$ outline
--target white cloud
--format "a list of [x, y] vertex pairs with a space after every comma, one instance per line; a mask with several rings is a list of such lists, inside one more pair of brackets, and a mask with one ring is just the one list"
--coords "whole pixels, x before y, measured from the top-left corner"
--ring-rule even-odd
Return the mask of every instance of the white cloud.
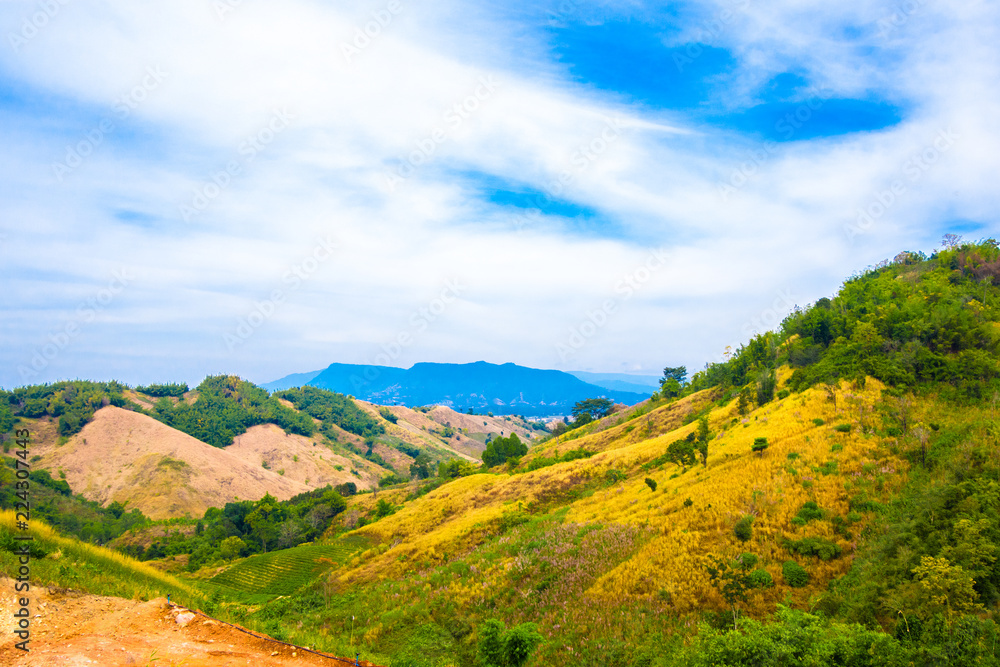
[[[937, 237], [951, 218], [996, 223], [997, 113], [997, 10], [984, 2], [960, 9], [932, 1], [885, 37], [877, 33], [884, 6], [791, 2], [748, 5], [715, 39], [751, 66], [731, 82], [730, 104], [751, 99], [762, 80], [794, 66], [843, 97], [867, 94], [909, 105], [906, 121], [886, 131], [782, 145], [771, 151], [733, 197], [722, 199], [718, 186], [762, 147], [751, 140], [632, 108], [561, 79], [552, 63], [525, 64], [545, 52], [539, 39], [487, 12], [455, 5], [469, 19], [461, 36], [442, 5], [429, 14], [410, 3], [349, 63], [341, 49], [382, 5], [369, 3], [351, 10], [312, 2], [243, 3], [221, 21], [208, 3], [191, 0], [150, 5], [111, 1], [69, 5], [18, 52], [3, 50], [0, 68], [50, 112], [37, 119], [15, 106], [3, 108], [6, 124], [0, 253], [14, 291], [6, 296], [2, 385], [20, 384], [16, 369], [117, 266], [135, 267], [137, 282], [34, 380], [92, 374], [113, 366], [128, 380], [168, 379], [172, 371], [193, 382], [206, 371], [232, 370], [262, 381], [339, 361], [368, 361], [455, 277], [470, 287], [393, 362], [507, 360], [530, 365], [616, 369], [718, 358], [722, 345], [737, 341], [744, 324], [791, 284], [803, 304], [832, 291], [852, 270]], [[615, 220], [616, 235], [576, 234], [554, 221], [517, 228], [510, 215], [471, 197], [456, 172], [490, 173], [543, 190], [566, 171], [565, 195]], [[615, 295], [615, 285], [659, 246], [672, 247], [676, 260], [652, 277], [568, 363], [556, 357], [555, 346], [596, 306]], [[949, 126], [962, 136], [869, 228], [851, 240], [843, 229]], [[141, 86], [151, 66], [167, 73], [81, 166], [57, 183], [51, 166], [113, 110], [114, 101]], [[275, 289], [287, 289], [287, 301], [242, 344], [230, 351], [222, 337]], [[340, 250], [293, 290], [281, 278], [325, 236], [336, 237]], [[232, 161], [240, 171], [188, 222], [180, 212]], [[387, 171], [405, 163], [423, 146], [424, 162], [391, 193], [386, 187]], [[611, 119], [622, 129], [593, 159], [580, 160], [580, 149], [601, 136]], [[30, 3], [4, 3], [0, 25], [16, 30]], [[282, 131], [266, 133], [277, 109], [295, 116]], [[262, 144], [249, 160], [245, 142], [255, 135]], [[151, 349], [148, 365], [136, 350]]]

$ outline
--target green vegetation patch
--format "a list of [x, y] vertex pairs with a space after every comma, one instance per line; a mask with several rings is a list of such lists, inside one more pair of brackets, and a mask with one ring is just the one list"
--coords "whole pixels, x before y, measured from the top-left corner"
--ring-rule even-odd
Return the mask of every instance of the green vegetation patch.
[[338, 393], [310, 386], [276, 392], [273, 397], [288, 400], [298, 409], [313, 417], [322, 421], [328, 430], [330, 425], [335, 425], [351, 433], [367, 438], [377, 437], [385, 433], [385, 428], [378, 420], [362, 409], [350, 398]]
[[257, 554], [241, 561], [211, 579], [212, 583], [248, 593], [282, 595], [289, 595], [309, 583], [333, 565], [346, 563], [353, 554], [369, 545], [368, 540], [360, 536], [345, 536], [330, 544], [314, 545], [303, 545], [266, 554]]
[[842, 550], [840, 546], [823, 538], [817, 537], [809, 537], [794, 541], [786, 541], [785, 546], [789, 551], [805, 556], [815, 556], [825, 561], [828, 561], [838, 557], [842, 554]]
[[314, 424], [308, 416], [284, 406], [260, 387], [234, 376], [209, 376], [197, 387], [198, 397], [193, 405], [183, 402], [172, 403], [167, 397], [158, 399], [150, 415], [164, 423], [213, 446], [222, 448], [232, 444], [234, 438], [254, 426], [266, 423], [276, 424], [287, 432], [310, 436], [314, 433]]

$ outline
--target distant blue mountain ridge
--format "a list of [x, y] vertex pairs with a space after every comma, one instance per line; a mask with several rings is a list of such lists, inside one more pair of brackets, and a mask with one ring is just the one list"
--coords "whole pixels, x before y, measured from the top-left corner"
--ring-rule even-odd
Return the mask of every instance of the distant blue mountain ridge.
[[[271, 392], [298, 386], [309, 385], [353, 396], [359, 399], [382, 405], [402, 404], [407, 406], [444, 405], [462, 412], [468, 411], [537, 416], [568, 415], [575, 403], [588, 398], [604, 397], [616, 402], [630, 405], [646, 400], [657, 387], [648, 384], [647, 377], [636, 376], [636, 383], [626, 382], [622, 374], [594, 374], [603, 384], [611, 384], [612, 388], [585, 381], [573, 374], [555, 370], [540, 370], [507, 363], [500, 365], [480, 361], [466, 364], [418, 363], [407, 369], [385, 366], [361, 365], [335, 363], [321, 371], [293, 374], [261, 386]], [[622, 390], [623, 385], [638, 391]]]

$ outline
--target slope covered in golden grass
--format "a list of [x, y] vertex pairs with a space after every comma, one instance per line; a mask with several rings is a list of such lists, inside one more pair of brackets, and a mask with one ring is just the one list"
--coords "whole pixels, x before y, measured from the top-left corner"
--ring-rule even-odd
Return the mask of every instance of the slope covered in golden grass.
[[[709, 406], [707, 394], [660, 406], [614, 426], [567, 441], [547, 443], [522, 461], [521, 470], [538, 454], [572, 448], [597, 452], [591, 457], [512, 474], [480, 474], [456, 480], [404, 505], [398, 512], [357, 531], [380, 543], [338, 574], [342, 585], [410, 577], [415, 567], [443, 566], [459, 554], [467, 554], [499, 531], [507, 516], [541, 514], [562, 507], [559, 521], [566, 525], [625, 526], [639, 530], [645, 536], [636, 552], [596, 579], [586, 594], [591, 598], [666, 599], [677, 614], [725, 605], [705, 574], [708, 556], [754, 553], [777, 585], [756, 594], [750, 607], [763, 612], [788, 596], [802, 601], [848, 570], [855, 543], [831, 521], [813, 521], [801, 526], [792, 521], [807, 501], [814, 501], [829, 518], [840, 517], [858, 532], [868, 521], [862, 514], [849, 518], [851, 498], [859, 494], [883, 495], [901, 484], [908, 465], [888, 452], [880, 439], [865, 432], [864, 420], [880, 397], [881, 385], [871, 380], [862, 391], [843, 384], [835, 390], [813, 389], [776, 401], [739, 419], [733, 403], [708, 412], [712, 438], [706, 467], [699, 463], [686, 469], [658, 459], [672, 442], [695, 430], [697, 423], [681, 424], [684, 415]], [[786, 542], [811, 537], [824, 539], [840, 548], [841, 556], [827, 560], [790, 553]], [[503, 591], [512, 559], [497, 563], [493, 572], [456, 585], [458, 589]], [[809, 586], [794, 589], [783, 582], [782, 563], [798, 560], [810, 574]], [[753, 538], [739, 542], [732, 527], [745, 516], [753, 517]], [[765, 436], [770, 446], [761, 454], [750, 452], [753, 441]], [[645, 481], [647, 477], [657, 484], [654, 492]]]

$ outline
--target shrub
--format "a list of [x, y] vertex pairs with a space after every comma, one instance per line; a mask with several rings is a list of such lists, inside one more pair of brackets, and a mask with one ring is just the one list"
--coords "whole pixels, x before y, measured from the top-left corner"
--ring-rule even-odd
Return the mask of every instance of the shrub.
[[528, 447], [521, 442], [516, 434], [511, 434], [508, 438], [500, 437], [492, 439], [488, 444], [482, 456], [482, 460], [487, 467], [493, 467], [501, 465], [513, 458], [518, 458], [528, 453]]
[[742, 542], [748, 542], [752, 537], [752, 528], [753, 516], [745, 516], [736, 523], [734, 527], [734, 535]]
[[783, 389], [777, 392], [777, 397], [780, 401], [781, 400], [788, 397], [790, 394], [789, 390], [785, 389]]
[[450, 459], [452, 460], [439, 462], [438, 467], [438, 476], [444, 478], [458, 478], [474, 474], [476, 473], [476, 469], [473, 464], [467, 461], [458, 459]]
[[841, 433], [849, 433], [851, 430], [851, 425], [846, 423], [840, 424], [834, 427], [834, 430]]
[[821, 418], [815, 418], [811, 421], [813, 422], [815, 426], [821, 426], [825, 424], [825, 421]]
[[175, 397], [179, 398], [189, 391], [189, 386], [185, 383], [171, 383], [167, 384], [154, 384], [136, 387], [134, 391], [153, 397]]
[[657, 488], [657, 484], [655, 480], [652, 479], [647, 477], [645, 480], [646, 485], [650, 488], [652, 492], [655, 492]]
[[385, 487], [403, 483], [405, 483], [407, 480], [401, 477], [394, 473], [391, 473], [386, 475], [379, 480], [379, 487]]
[[824, 516], [824, 512], [815, 501], [807, 501], [798, 512], [796, 518], [800, 518], [803, 522], [808, 523], [809, 521], [822, 519]]
[[617, 483], [626, 479], [626, 475], [622, 471], [615, 469], [609, 469], [605, 471], [605, 478], [608, 484], [613, 484]]
[[756, 569], [748, 575], [748, 580], [753, 588], [769, 588], [774, 586], [773, 578], [767, 570], [760, 569]]
[[785, 582], [790, 586], [795, 587], [803, 587], [807, 585], [809, 581], [809, 574], [803, 567], [794, 561], [790, 560], [784, 563], [782, 567], [782, 571]]
[[520, 667], [526, 663], [532, 651], [543, 639], [534, 623], [525, 623], [517, 626], [508, 631], [504, 623], [496, 619], [488, 619], [484, 624], [479, 633], [478, 657], [480, 662], [487, 667]]
[[398, 509], [384, 499], [379, 499], [375, 508], [375, 514], [376, 518], [381, 519], [394, 513]]
[[690, 497], [686, 499], [685, 498], [684, 504], [683, 502], [684, 507], [689, 507], [693, 505], [693, 501]]
[[525, 664], [536, 646], [543, 640], [543, 636], [537, 631], [537, 625], [533, 623], [523, 623], [510, 630], [505, 638], [505, 649], [506, 665], [513, 667], [520, 667]]
[[808, 537], [801, 540], [787, 542], [786, 546], [791, 551], [806, 556], [816, 556], [825, 561], [831, 560], [840, 556], [842, 552], [841, 546], [819, 537]]

